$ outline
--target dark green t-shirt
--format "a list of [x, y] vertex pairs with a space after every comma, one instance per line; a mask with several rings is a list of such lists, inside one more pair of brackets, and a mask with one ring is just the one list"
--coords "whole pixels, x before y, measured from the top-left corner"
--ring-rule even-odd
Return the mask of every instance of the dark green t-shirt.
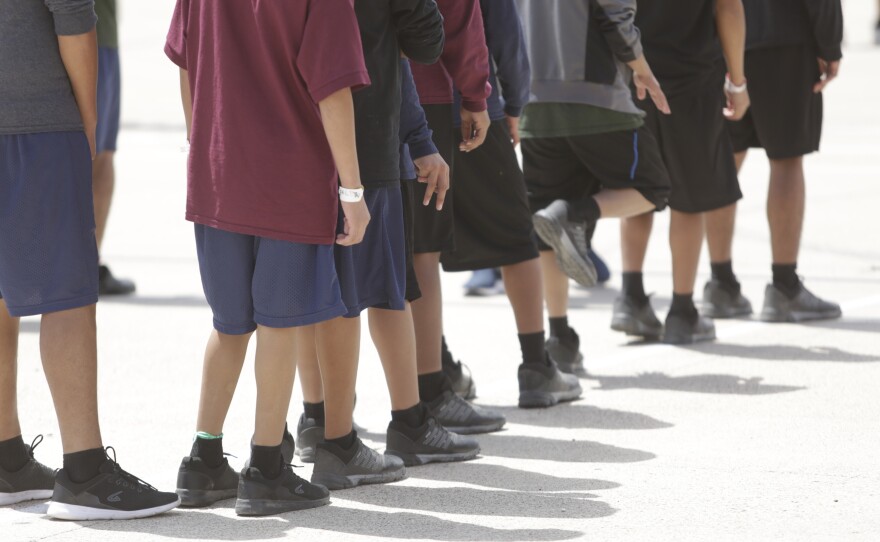
[[585, 104], [540, 102], [527, 104], [522, 114], [519, 128], [521, 137], [528, 138], [569, 137], [637, 129], [643, 125], [643, 115], [625, 113]]
[[97, 30], [98, 45], [101, 47], [118, 48], [117, 11], [116, 0], [95, 0], [95, 11], [98, 17]]

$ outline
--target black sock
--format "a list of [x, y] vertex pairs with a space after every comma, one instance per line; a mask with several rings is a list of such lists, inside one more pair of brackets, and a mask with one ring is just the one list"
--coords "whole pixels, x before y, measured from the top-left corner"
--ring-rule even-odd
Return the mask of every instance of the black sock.
[[30, 459], [29, 447], [25, 444], [21, 435], [10, 439], [0, 442], [0, 468], [8, 472], [14, 472], [20, 470]]
[[445, 335], [441, 337], [441, 362], [444, 367], [454, 365], [455, 361], [451, 353], [448, 348], [447, 344], [445, 340]]
[[193, 443], [190, 456], [200, 458], [208, 467], [215, 468], [219, 466], [223, 463], [224, 455], [223, 457], [222, 437], [212, 439], [208, 439], [197, 436]]
[[729, 261], [715, 263], [711, 263], [712, 278], [720, 282], [724, 289], [733, 294], [738, 294], [740, 291], [740, 285], [733, 271], [732, 265], [732, 261], [728, 260]]
[[693, 322], [698, 318], [698, 312], [693, 301], [693, 294], [675, 294], [674, 292], [669, 312], [670, 315], [675, 315], [683, 317]]
[[100, 474], [100, 467], [107, 459], [106, 451], [102, 448], [97, 448], [63, 455], [63, 467], [69, 479], [75, 483], [81, 483], [90, 480]]
[[271, 479], [276, 479], [280, 475], [282, 467], [282, 463], [281, 444], [277, 446], [264, 446], [252, 445], [251, 450], [251, 455], [250, 466], [259, 469], [264, 478]]
[[447, 376], [442, 370], [437, 372], [419, 375], [418, 380], [420, 399], [425, 402], [429, 402], [434, 400], [443, 394], [447, 389], [451, 389], [451, 385]]
[[315, 420], [317, 425], [323, 427], [325, 424], [325, 417], [324, 402], [316, 403], [304, 402], [303, 403], [304, 413], [306, 418], [310, 418]]
[[792, 264], [772, 264], [773, 285], [789, 298], [793, 298], [799, 293], [801, 286], [800, 279], [796, 273], [797, 263]]
[[523, 363], [547, 364], [547, 359], [545, 349], [545, 336], [544, 331], [526, 334], [519, 334], [518, 336], [521, 347], [523, 359]]
[[392, 421], [406, 426], [412, 428], [416, 428], [420, 427], [424, 424], [427, 413], [422, 402], [420, 402], [409, 408], [395, 411], [393, 409], [391, 412]]
[[648, 300], [647, 295], [645, 294], [643, 282], [643, 272], [622, 272], [622, 295], [642, 305]]
[[551, 317], [548, 319], [549, 323], [549, 331], [551, 337], [557, 337], [561, 338], [567, 336], [569, 333], [570, 328], [568, 322], [567, 316], [563, 316], [561, 317]]
[[356, 445], [357, 441], [356, 433], [352, 430], [345, 436], [333, 439], [326, 439], [318, 445], [329, 450], [346, 464], [352, 460], [356, 454], [358, 449]]

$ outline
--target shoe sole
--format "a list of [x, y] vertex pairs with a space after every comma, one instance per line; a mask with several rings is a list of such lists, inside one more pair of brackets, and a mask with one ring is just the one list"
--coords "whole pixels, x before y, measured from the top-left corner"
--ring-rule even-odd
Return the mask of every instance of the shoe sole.
[[406, 469], [403, 467], [397, 470], [387, 473], [375, 474], [353, 475], [343, 475], [334, 473], [316, 472], [312, 474], [311, 483], [322, 485], [331, 490], [340, 490], [353, 488], [360, 485], [392, 483], [406, 478]]
[[579, 385], [576, 389], [567, 391], [557, 392], [546, 392], [534, 391], [520, 392], [519, 401], [519, 408], [546, 408], [554, 406], [562, 402], [567, 402], [577, 400], [582, 394], [582, 389]]
[[440, 454], [409, 454], [393, 450], [386, 450], [385, 454], [396, 456], [404, 461], [405, 467], [418, 466], [433, 463], [443, 463], [467, 461], [476, 458], [480, 452], [480, 448], [465, 452]]
[[532, 218], [537, 235], [553, 249], [558, 263], [562, 271], [568, 276], [584, 287], [594, 287], [598, 282], [597, 270], [591, 261], [580, 254], [571, 239], [557, 220], [537, 214]]
[[657, 340], [662, 334], [662, 328], [650, 328], [638, 320], [627, 316], [614, 316], [610, 327], [612, 330], [624, 333], [629, 336], [638, 336], [643, 338]]
[[5, 506], [27, 501], [38, 500], [47, 500], [51, 498], [53, 494], [52, 488], [47, 490], [32, 490], [10, 493], [0, 493], [0, 506]]
[[304, 447], [302, 448], [296, 448], [295, 452], [302, 462], [307, 463], [313, 463], [317, 460], [315, 459], [316, 453], [316, 447]]
[[322, 499], [305, 501], [294, 501], [263, 499], [240, 499], [236, 502], [235, 511], [238, 516], [263, 516], [279, 514], [287, 512], [298, 511], [316, 508], [327, 505], [331, 502], [329, 496]]
[[764, 322], [777, 323], [797, 323], [811, 321], [827, 320], [836, 319], [842, 317], [842, 311], [838, 310], [822, 312], [800, 312], [796, 311], [781, 313], [777, 311], [767, 311], [765, 308], [760, 315], [760, 320]]
[[661, 341], [665, 344], [676, 345], [682, 345], [693, 344], [703, 342], [707, 342], [716, 340], [716, 332], [711, 333], [676, 335], [664, 335]]
[[173, 502], [152, 508], [128, 511], [96, 508], [65, 503], [50, 502], [47, 512], [48, 516], [56, 519], [74, 521], [103, 520], [124, 520], [151, 517], [172, 510], [180, 505], [180, 498]]
[[237, 488], [222, 490], [188, 490], [179, 488], [176, 491], [180, 499], [180, 506], [190, 508], [199, 508], [209, 506], [219, 501], [236, 497], [237, 493]]
[[727, 319], [745, 317], [753, 314], [753, 309], [751, 306], [736, 308], [720, 308], [714, 305], [708, 304], [702, 304], [700, 312], [705, 316], [714, 319]]
[[506, 420], [503, 420], [489, 424], [466, 426], [458, 426], [448, 425], [442, 422], [439, 423], [449, 431], [454, 433], [466, 435], [475, 434], [489, 433], [498, 431], [502, 429], [506, 423]]

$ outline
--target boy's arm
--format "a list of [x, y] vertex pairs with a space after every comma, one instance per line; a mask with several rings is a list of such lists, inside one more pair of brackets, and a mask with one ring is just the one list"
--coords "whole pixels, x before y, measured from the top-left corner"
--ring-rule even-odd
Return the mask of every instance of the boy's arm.
[[[715, 13], [716, 26], [726, 62], [729, 82], [736, 87], [744, 87], [746, 83], [744, 68], [744, 58], [746, 34], [746, 21], [742, 0], [716, 0]], [[744, 116], [750, 105], [748, 90], [744, 88], [738, 92], [730, 89], [725, 84], [725, 92], [727, 99], [727, 107], [724, 112], [725, 116], [731, 120], [739, 120]]]
[[[341, 185], [346, 188], [355, 189], [362, 188], [356, 147], [355, 118], [351, 88], [344, 88], [333, 93], [318, 103], [325, 132], [339, 176]], [[345, 246], [353, 245], [361, 242], [370, 219], [370, 215], [363, 198], [358, 203], [341, 202], [344, 215], [344, 233], [337, 235], [337, 244]]]
[[505, 102], [504, 110], [507, 117], [508, 125], [514, 145], [519, 144], [519, 118], [524, 107], [528, 102], [530, 94], [531, 73], [521, 20], [514, 0], [492, 0], [481, 3], [483, 15], [485, 20], [486, 38], [490, 54], [495, 63], [497, 80], [500, 86], [499, 91]]
[[59, 35], [58, 39], [60, 55], [69, 78], [89, 144], [93, 160], [96, 153], [95, 133], [97, 122], [97, 76], [98, 70], [96, 30], [93, 28], [89, 33], [74, 35]]
[[189, 80], [188, 77], [188, 71], [181, 68], [180, 71], [180, 91], [186, 126], [187, 141], [189, 142], [191, 137], [192, 117], [192, 98]]
[[435, 0], [391, 0], [391, 7], [392, 18], [397, 31], [398, 39], [401, 49], [406, 56], [416, 62], [423, 64], [434, 64], [439, 58], [443, 51], [444, 41], [443, 19], [436, 4]]
[[819, 52], [818, 61], [821, 78], [813, 87], [814, 93], [819, 93], [837, 76], [842, 56], [841, 45], [843, 38], [843, 20], [841, 0], [804, 0], [803, 2], [813, 27], [813, 35]]

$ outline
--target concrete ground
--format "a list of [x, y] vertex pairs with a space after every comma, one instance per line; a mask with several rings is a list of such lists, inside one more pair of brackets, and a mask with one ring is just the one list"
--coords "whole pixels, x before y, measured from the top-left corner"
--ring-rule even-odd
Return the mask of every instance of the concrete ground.
[[[605, 288], [574, 290], [572, 322], [581, 335], [589, 373], [582, 401], [541, 412], [516, 409], [518, 349], [511, 312], [504, 297], [464, 298], [461, 287], [466, 275], [445, 275], [446, 330], [454, 353], [472, 367], [478, 385], [478, 403], [503, 410], [510, 422], [505, 431], [480, 438], [484, 455], [470, 463], [413, 468], [404, 482], [335, 493], [331, 507], [261, 519], [236, 519], [231, 500], [201, 511], [177, 510], [158, 518], [127, 522], [68, 523], [47, 519], [42, 501], [0, 510], [0, 540], [113, 541], [183, 539], [226, 540], [357, 540], [378, 538], [442, 540], [876, 540], [880, 539], [880, 401], [880, 244], [875, 217], [880, 194], [880, 110], [875, 106], [880, 49], [869, 45], [874, 3], [847, 2], [848, 43], [840, 79], [828, 89], [823, 152], [808, 158], [808, 214], [800, 270], [813, 290], [844, 305], [843, 320], [805, 325], [769, 325], [750, 320], [718, 322], [718, 342], [689, 348], [635, 344], [607, 329], [620, 274]], [[100, 385], [103, 428], [107, 444], [115, 446], [122, 465], [161, 488], [173, 489], [178, 461], [188, 450], [194, 428], [202, 353], [212, 320], [201, 290], [190, 223], [184, 222], [184, 131], [176, 91], [176, 70], [161, 52], [172, 0], [141, 2], [123, 0], [124, 126], [120, 141], [118, 191], [104, 255], [117, 274], [138, 280], [138, 295], [99, 304]], [[756, 151], [746, 163], [734, 261], [747, 295], [759, 306], [769, 274], [768, 234], [764, 215], [767, 161]], [[26, 439], [40, 432], [47, 438], [35, 455], [49, 465], [60, 466], [60, 439], [38, 356], [38, 320], [23, 322], [20, 364], [20, 407]], [[376, 352], [365, 337], [356, 416], [372, 445], [381, 449], [390, 409]], [[251, 356], [226, 426], [226, 444], [236, 466], [246, 460], [255, 400]], [[647, 288], [655, 293], [657, 312], [664, 311], [670, 296], [670, 263], [665, 239], [666, 215], [660, 215], [647, 265]], [[595, 247], [618, 270], [617, 224], [610, 220], [599, 227]], [[289, 419], [299, 416], [298, 391]]]

